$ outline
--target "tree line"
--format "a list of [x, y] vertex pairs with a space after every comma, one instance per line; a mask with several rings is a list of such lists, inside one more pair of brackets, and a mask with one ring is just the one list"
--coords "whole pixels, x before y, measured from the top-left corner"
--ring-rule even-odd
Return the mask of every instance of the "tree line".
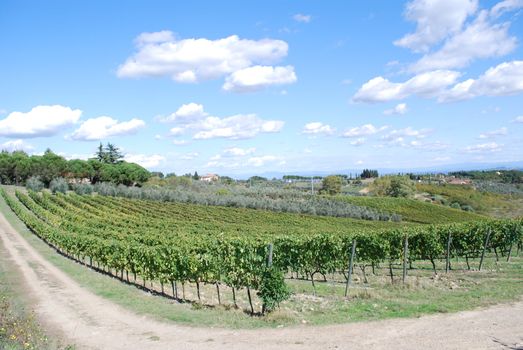
[[128, 186], [141, 185], [149, 179], [150, 175], [149, 171], [137, 164], [124, 161], [123, 156], [117, 147], [109, 143], [105, 146], [100, 145], [93, 158], [86, 160], [74, 159], [68, 160], [48, 149], [41, 155], [29, 155], [23, 151], [15, 151], [11, 152], [5, 151], [0, 151], [0, 184], [25, 185], [28, 179], [36, 176], [48, 188], [53, 179], [63, 178], [72, 183], [88, 182], [92, 184], [99, 182], [109, 182]]

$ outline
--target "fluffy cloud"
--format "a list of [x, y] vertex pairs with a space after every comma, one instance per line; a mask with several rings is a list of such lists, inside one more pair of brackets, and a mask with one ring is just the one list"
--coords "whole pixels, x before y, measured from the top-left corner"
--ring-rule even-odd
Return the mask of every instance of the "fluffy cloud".
[[385, 110], [383, 113], [386, 115], [392, 115], [394, 114], [401, 115], [405, 114], [408, 110], [407, 105], [406, 103], [399, 103], [401, 104], [397, 104], [394, 108]]
[[183, 105], [179, 107], [177, 111], [167, 116], [163, 117], [159, 117], [160, 122], [176, 122], [182, 124], [187, 124], [204, 118], [209, 115], [204, 111], [203, 105], [194, 103], [183, 104]]
[[57, 105], [48, 106], [43, 105], [32, 108], [30, 112], [12, 112], [4, 119], [0, 120], [0, 136], [26, 138], [52, 136], [67, 127], [77, 123], [82, 113], [78, 108], [74, 110], [68, 107]]
[[298, 22], [307, 23], [309, 23], [311, 21], [312, 17], [311, 15], [306, 15], [298, 13], [293, 16], [293, 19]]
[[95, 118], [89, 119], [82, 123], [81, 126], [70, 135], [70, 139], [85, 141], [100, 140], [108, 137], [132, 134], [145, 126], [145, 122], [142, 120], [134, 118], [129, 121], [121, 122], [107, 116], [102, 116]]
[[331, 125], [324, 124], [320, 122], [313, 122], [305, 124], [305, 125], [302, 132], [303, 134], [316, 135], [322, 134], [326, 135], [330, 135], [334, 133], [335, 129], [330, 126]]
[[156, 167], [162, 163], [164, 160], [165, 162], [165, 157], [155, 154], [155, 155], [133, 154], [128, 154], [124, 156], [125, 161], [138, 164], [144, 167], [145, 168], [152, 168]]
[[434, 142], [424, 142], [417, 140], [413, 140], [408, 143], [402, 144], [403, 147], [426, 151], [441, 151], [446, 149], [450, 146], [449, 145], [438, 141]]
[[366, 140], [365, 138], [361, 137], [349, 142], [351, 144], [349, 145], [356, 146], [360, 146], [364, 144]]
[[241, 157], [249, 155], [255, 152], [257, 150], [254, 148], [248, 148], [244, 149], [236, 147], [232, 147], [224, 150], [223, 153], [225, 156], [236, 157]]
[[404, 37], [394, 42], [395, 45], [411, 49], [416, 52], [426, 51], [433, 45], [446, 38], [449, 34], [458, 32], [462, 27], [467, 17], [475, 13], [478, 4], [478, 0], [442, 0], [438, 1], [428, 0], [415, 0], [407, 3], [405, 14], [406, 18], [417, 23], [417, 27], [415, 32], [404, 36]]
[[197, 152], [192, 152], [185, 154], [180, 157], [180, 159], [185, 160], [192, 160], [198, 157], [199, 155], [199, 153]]
[[255, 90], [270, 85], [294, 82], [296, 78], [293, 67], [282, 67], [260, 66], [278, 62], [287, 55], [288, 45], [285, 41], [268, 39], [256, 40], [240, 39], [236, 34], [222, 39], [212, 40], [203, 38], [177, 40], [171, 31], [163, 31], [152, 33], [142, 33], [135, 40], [137, 52], [118, 67], [117, 74], [120, 78], [159, 77], [167, 76], [180, 83], [193, 83], [227, 76], [227, 80], [224, 86], [225, 90], [236, 91]]
[[33, 146], [25, 142], [24, 140], [18, 139], [19, 140], [14, 140], [8, 141], [0, 145], [0, 150], [3, 151], [13, 152], [14, 151], [21, 151], [30, 152], [34, 150]]
[[521, 116], [519, 116], [514, 119], [513, 122], [518, 123], [523, 123], [523, 115]]
[[479, 144], [468, 146], [464, 149], [465, 152], [470, 153], [492, 153], [501, 151], [503, 145], [500, 145], [495, 142], [492, 142], [488, 143]]
[[498, 24], [491, 22], [488, 11], [484, 10], [478, 16], [469, 26], [446, 41], [442, 48], [435, 52], [427, 54], [409, 68], [414, 72], [427, 71], [438, 69], [445, 69], [462, 68], [468, 66], [472, 61], [477, 59], [503, 56], [511, 52], [515, 49], [517, 40], [514, 36], [508, 36], [509, 22]]
[[290, 84], [296, 82], [297, 78], [292, 66], [279, 67], [265, 66], [254, 66], [236, 71], [227, 77], [225, 82], [222, 88], [226, 91], [243, 92], [250, 92], [259, 90], [271, 85]]
[[170, 130], [171, 136], [178, 136], [189, 132], [193, 132], [193, 139], [211, 139], [215, 138], [242, 139], [252, 138], [261, 133], [278, 133], [283, 127], [285, 122], [277, 120], [265, 120], [260, 118], [254, 114], [239, 114], [222, 118], [211, 115], [204, 111], [203, 106], [195, 103], [182, 105], [177, 111], [166, 118], [161, 118], [161, 120], [168, 121], [172, 121], [177, 125]]
[[352, 137], [357, 137], [373, 135], [378, 133], [388, 128], [388, 126], [383, 126], [378, 128], [371, 124], [366, 124], [361, 126], [352, 128], [344, 132], [342, 136], [351, 138]]
[[387, 79], [380, 76], [372, 79], [365, 83], [356, 93], [352, 99], [355, 102], [375, 103], [403, 99], [412, 95], [416, 95], [427, 98], [438, 96], [449, 86], [455, 83], [460, 74], [460, 72], [444, 70], [437, 70], [431, 72], [421, 73], [402, 83], [396, 83], [392, 82]]
[[490, 14], [493, 17], [498, 17], [502, 15], [503, 13], [515, 10], [523, 7], [523, 0], [505, 0], [498, 3], [491, 9]]
[[477, 79], [471, 79], [458, 83], [439, 97], [440, 102], [444, 102], [462, 100], [482, 96], [501, 96], [512, 95], [523, 92], [523, 61], [513, 61], [502, 63], [489, 69]]
[[505, 127], [503, 127], [499, 129], [493, 131], [487, 132], [480, 134], [479, 138], [482, 139], [487, 139], [494, 138], [498, 136], [504, 136], [508, 134], [508, 129]]
[[417, 130], [410, 127], [406, 127], [408, 128], [396, 129], [391, 131], [386, 135], [382, 137], [382, 139], [393, 143], [402, 143], [405, 137], [413, 137], [419, 139], [425, 138], [427, 136], [434, 130], [430, 129], [423, 129]]
[[265, 165], [268, 163], [277, 163], [281, 165], [285, 164], [285, 162], [283, 158], [278, 156], [268, 155], [263, 155], [265, 156], [260, 156], [252, 157], [247, 160], [246, 164], [255, 167], [260, 167]]

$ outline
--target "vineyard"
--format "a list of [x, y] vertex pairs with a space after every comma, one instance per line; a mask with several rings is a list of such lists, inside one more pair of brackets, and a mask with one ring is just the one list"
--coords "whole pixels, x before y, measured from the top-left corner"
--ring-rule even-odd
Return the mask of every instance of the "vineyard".
[[365, 267], [388, 266], [390, 271], [390, 279], [394, 281], [393, 266], [403, 265], [404, 279], [407, 267], [415, 261], [430, 261], [433, 270], [452, 269], [451, 258], [458, 257], [467, 259], [482, 257], [486, 251], [509, 257], [516, 249], [520, 251], [523, 240], [522, 220], [491, 220], [483, 219], [470, 222], [435, 225], [356, 220], [347, 218], [323, 217], [214, 206], [210, 207], [189, 204], [169, 203], [102, 196], [83, 196], [75, 194], [24, 193], [16, 191], [14, 197], [1, 188], [1, 194], [14, 212], [34, 233], [62, 253], [97, 269], [115, 271], [121, 279], [145, 285], [147, 280], [161, 283], [161, 292], [166, 295], [165, 285], [174, 299], [185, 300], [185, 285], [194, 285], [197, 290], [196, 297], [200, 300], [200, 287], [214, 285], [220, 303], [220, 288], [230, 288], [236, 305], [236, 293], [243, 289], [247, 292], [251, 313], [256, 312], [252, 301], [254, 291], [263, 303], [263, 311], [273, 310], [288, 295], [284, 278], [295, 277], [309, 280], [313, 283], [320, 276], [325, 280], [329, 274], [339, 273], [349, 283], [351, 274], [346, 272], [354, 265], [360, 266], [365, 274]]

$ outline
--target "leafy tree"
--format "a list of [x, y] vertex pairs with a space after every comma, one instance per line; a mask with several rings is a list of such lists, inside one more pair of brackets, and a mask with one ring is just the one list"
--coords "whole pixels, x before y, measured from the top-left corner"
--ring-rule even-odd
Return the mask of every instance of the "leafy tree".
[[321, 192], [324, 193], [331, 195], [335, 195], [340, 193], [341, 191], [342, 184], [342, 180], [339, 176], [331, 175], [326, 177], [325, 177], [322, 182], [322, 187]]
[[119, 162], [123, 159], [123, 155], [120, 151], [119, 148], [114, 145], [110, 143], [108, 143], [105, 149], [106, 153], [106, 162], [110, 163], [111, 164], [115, 164]]
[[410, 180], [408, 176], [384, 176], [377, 179], [372, 183], [370, 187], [370, 191], [375, 195], [379, 196], [400, 197], [407, 197], [414, 193], [415, 189], [414, 183]]
[[194, 180], [199, 180], [200, 178], [200, 177], [197, 172], [196, 170], [194, 174], [192, 177]]

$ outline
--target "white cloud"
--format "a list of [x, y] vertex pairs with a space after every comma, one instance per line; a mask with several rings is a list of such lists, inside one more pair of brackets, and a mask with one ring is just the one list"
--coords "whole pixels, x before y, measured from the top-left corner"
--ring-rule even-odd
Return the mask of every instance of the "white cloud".
[[152, 155], [136, 154], [127, 154], [124, 158], [125, 161], [138, 164], [145, 168], [152, 168], [156, 167], [162, 163], [164, 160], [165, 162], [165, 157], [156, 154]]
[[365, 138], [361, 137], [362, 138], [358, 138], [352, 141], [350, 141], [350, 145], [355, 146], [360, 146], [364, 144], [366, 140]]
[[145, 122], [142, 120], [134, 118], [129, 121], [122, 122], [107, 116], [103, 116], [95, 118], [89, 119], [82, 123], [78, 129], [73, 132], [70, 136], [70, 139], [86, 141], [99, 140], [114, 136], [127, 135], [136, 133], [137, 131], [145, 126]]
[[514, 119], [513, 122], [518, 123], [523, 123], [523, 115], [521, 116], [519, 116]]
[[180, 136], [184, 134], [185, 130], [184, 128], [180, 127], [174, 127], [170, 129], [169, 134], [171, 136]]
[[306, 15], [298, 13], [293, 16], [293, 19], [298, 22], [307, 23], [309, 23], [311, 21], [312, 17], [311, 15]]
[[405, 137], [413, 137], [419, 139], [425, 138], [429, 134], [434, 131], [431, 129], [423, 129], [417, 130], [410, 127], [406, 127], [408, 128], [396, 129], [391, 131], [386, 135], [382, 137], [382, 139], [393, 143], [402, 143]]
[[487, 132], [480, 134], [479, 138], [482, 139], [489, 139], [494, 138], [498, 136], [504, 136], [508, 134], [508, 130], [506, 127], [502, 127], [502, 128], [488, 132]]
[[293, 66], [279, 66], [275, 67], [271, 66], [252, 66], [234, 72], [226, 78], [225, 82], [222, 88], [226, 91], [243, 92], [248, 92], [257, 91], [271, 85], [290, 84], [296, 82], [297, 78]]
[[394, 114], [401, 115], [405, 114], [408, 110], [407, 104], [405, 103], [399, 103], [401, 104], [397, 104], [394, 108], [385, 110], [383, 113], [386, 115], [392, 115]]
[[181, 146], [189, 144], [189, 142], [185, 140], [174, 140], [171, 142], [175, 145]]
[[200, 139], [225, 138], [232, 139], [243, 139], [255, 137], [258, 133], [274, 133], [278, 132], [283, 128], [284, 122], [282, 121], [269, 121], [258, 118], [255, 114], [240, 114], [224, 118], [212, 117], [208, 117], [199, 124], [190, 126], [201, 130], [194, 134], [193, 139]]
[[444, 70], [438, 70], [430, 72], [421, 73], [402, 83], [394, 83], [380, 76], [374, 78], [365, 83], [355, 94], [352, 99], [355, 102], [364, 102], [369, 103], [382, 102], [403, 99], [412, 95], [416, 95], [427, 98], [438, 96], [449, 86], [455, 83], [460, 74], [460, 72]]
[[10, 152], [19, 151], [30, 152], [34, 150], [33, 146], [25, 142], [24, 140], [18, 139], [19, 140], [14, 140], [8, 141], [0, 145], [0, 150], [2, 151], [6, 151]]
[[163, 118], [164, 121], [172, 121], [177, 125], [170, 130], [171, 136], [178, 136], [189, 132], [193, 132], [193, 139], [208, 139], [217, 138], [240, 139], [245, 139], [254, 137], [260, 133], [278, 133], [283, 127], [285, 122], [277, 120], [265, 120], [260, 118], [254, 114], [239, 114], [222, 118], [211, 115], [205, 112], [202, 105], [191, 103], [192, 104], [183, 105], [177, 111], [166, 118]]
[[28, 112], [12, 112], [4, 119], [0, 120], [0, 136], [27, 138], [52, 136], [65, 128], [77, 123], [82, 113], [79, 109], [72, 110], [71, 108], [59, 105], [45, 106], [47, 105], [41, 105], [33, 108]]
[[441, 162], [443, 161], [447, 161], [451, 160], [451, 157], [447, 156], [443, 156], [441, 157], [437, 157], [433, 158], [433, 161]]
[[486, 10], [480, 12], [477, 18], [461, 32], [458, 33], [446, 41], [442, 48], [435, 52], [426, 54], [417, 62], [410, 67], [410, 70], [415, 72], [428, 71], [439, 69], [445, 69], [462, 68], [467, 66], [473, 61], [477, 59], [503, 56], [515, 50], [517, 39], [508, 35], [508, 31], [510, 24], [509, 22], [499, 24], [491, 22]]
[[256, 69], [249, 71], [244, 71], [249, 67], [253, 68], [278, 62], [287, 55], [288, 45], [285, 41], [268, 39], [256, 40], [240, 39], [236, 34], [222, 39], [212, 40], [202, 38], [177, 40], [171, 31], [162, 31], [153, 33], [142, 33], [135, 40], [137, 51], [122, 64], [118, 67], [117, 74], [120, 78], [161, 77], [167, 76], [180, 83], [192, 83], [219, 78], [227, 76], [230, 81], [224, 85], [225, 90], [240, 91], [241, 83], [254, 83], [247, 86], [254, 89], [273, 84], [288, 83], [295, 75], [292, 67], [272, 67], [272, 73], [267, 69]]
[[394, 42], [395, 45], [412, 49], [414, 52], [426, 51], [433, 45], [448, 37], [450, 34], [458, 32], [462, 27], [467, 17], [475, 13], [477, 8], [478, 0], [441, 0], [437, 1], [429, 0], [415, 0], [408, 3], [406, 7], [405, 16], [409, 20], [417, 23], [417, 27], [415, 32], [406, 35], [402, 38]]
[[413, 140], [413, 141], [400, 145], [406, 148], [411, 148], [419, 150], [428, 151], [441, 151], [446, 149], [450, 146], [449, 145], [438, 141], [434, 142], [424, 142], [417, 140]]
[[198, 157], [199, 155], [199, 153], [197, 152], [192, 152], [185, 154], [180, 157], [180, 159], [185, 160], [192, 160]]
[[359, 160], [355, 162], [356, 165], [360, 165], [364, 164], [364, 161], [363, 160]]
[[464, 151], [468, 153], [492, 153], [501, 151], [503, 145], [500, 145], [495, 142], [489, 142], [491, 143], [486, 143], [473, 145], [465, 147]]
[[180, 107], [179, 107], [177, 111], [165, 117], [162, 116], [158, 118], [162, 122], [176, 122], [182, 124], [187, 124], [204, 118], [209, 115], [204, 111], [203, 105], [195, 103], [187, 103], [189, 104], [184, 104]]
[[505, 0], [498, 3], [494, 6], [493, 7], [490, 12], [490, 15], [494, 17], [498, 17], [502, 15], [503, 13], [515, 10], [523, 7], [523, 0]]
[[342, 136], [345, 137], [358, 137], [371, 135], [376, 134], [388, 128], [388, 126], [383, 126], [378, 128], [371, 124], [366, 124], [358, 127], [354, 127], [344, 132]]
[[256, 167], [260, 167], [265, 165], [268, 163], [277, 163], [280, 165], [286, 164], [282, 157], [270, 155], [265, 155], [263, 156], [258, 156], [249, 158], [246, 163], [251, 166]]
[[469, 79], [459, 83], [454, 86], [439, 97], [439, 101], [443, 102], [463, 100], [481, 96], [501, 96], [514, 95], [523, 92], [523, 61], [512, 61], [502, 63], [494, 67], [489, 68], [483, 75], [476, 79]]
[[322, 134], [326, 135], [330, 135], [334, 133], [335, 129], [330, 126], [331, 125], [324, 124], [321, 122], [313, 122], [305, 124], [305, 125], [302, 132], [303, 134], [316, 135]]
[[175, 40], [173, 33], [170, 31], [163, 30], [165, 31], [155, 32], [146, 32], [142, 33], [135, 39], [135, 43], [139, 46], [143, 46], [148, 44], [152, 44], [164, 42], [167, 42]]
[[244, 149], [236, 147], [232, 147], [224, 150], [223, 153], [225, 156], [236, 157], [241, 157], [252, 154], [257, 150], [253, 147]]

